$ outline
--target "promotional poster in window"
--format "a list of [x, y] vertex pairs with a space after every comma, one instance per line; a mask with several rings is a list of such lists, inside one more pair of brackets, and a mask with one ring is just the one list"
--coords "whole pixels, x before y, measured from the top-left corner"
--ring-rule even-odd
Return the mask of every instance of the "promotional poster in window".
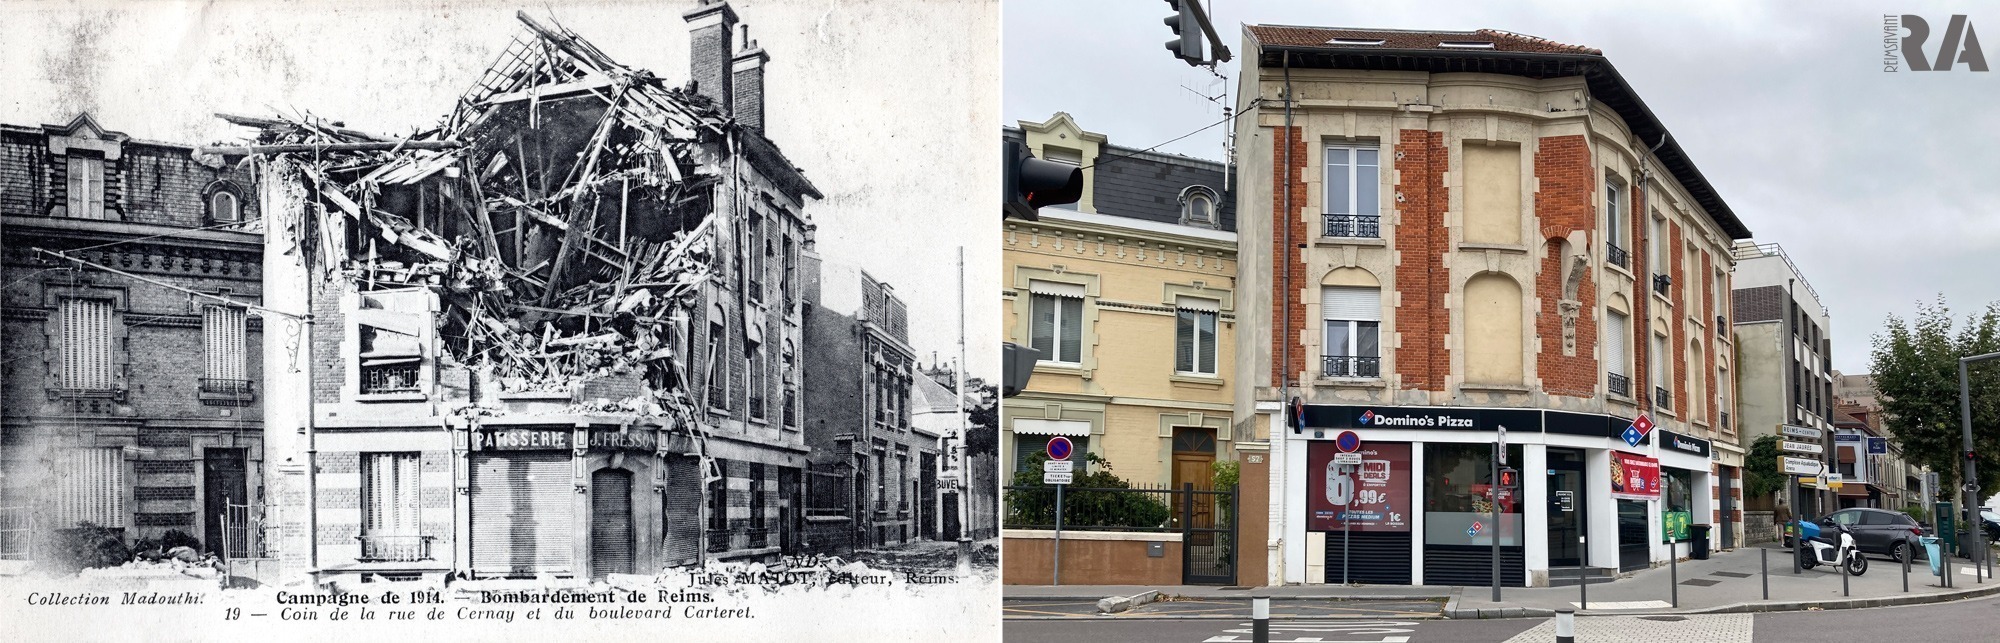
[[1334, 461], [1340, 449], [1332, 442], [1312, 442], [1308, 450], [1308, 524], [1310, 531], [1409, 532], [1411, 486], [1410, 445], [1406, 443], [1365, 444], [1355, 451], [1361, 458], [1360, 464], [1339, 464]]
[[1649, 457], [1613, 451], [1611, 461], [1611, 472], [1612, 496], [1616, 498], [1644, 500], [1658, 499], [1661, 489], [1660, 469], [1657, 459]]

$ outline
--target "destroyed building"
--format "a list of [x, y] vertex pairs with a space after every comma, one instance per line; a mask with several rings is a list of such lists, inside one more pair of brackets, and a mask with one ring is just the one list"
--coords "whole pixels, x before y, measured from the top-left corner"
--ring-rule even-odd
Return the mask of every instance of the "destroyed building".
[[[123, 542], [195, 539], [206, 552], [224, 553], [225, 514], [240, 517], [263, 500], [260, 352], [264, 322], [250, 308], [260, 300], [261, 235], [254, 232], [258, 213], [253, 175], [188, 145], [144, 140], [102, 127], [90, 114], [78, 115], [64, 125], [0, 125], [0, 336], [0, 536], [0, 560], [58, 560], [52, 535], [86, 523], [111, 530]], [[239, 554], [246, 546], [239, 524], [233, 544]]]
[[807, 524], [808, 542], [815, 550], [831, 551], [899, 544], [938, 537], [940, 506], [939, 490], [943, 433], [935, 425], [915, 426], [911, 402], [916, 378], [915, 352], [909, 344], [908, 309], [894, 289], [866, 272], [836, 265], [822, 265], [806, 299], [805, 337], [813, 349], [804, 362], [804, 375], [812, 385], [806, 396], [808, 445], [812, 447]]
[[524, 29], [435, 128], [399, 138], [361, 132], [315, 117], [223, 117], [256, 130], [249, 142], [214, 151], [250, 155], [262, 174], [275, 263], [267, 267], [267, 286], [311, 313], [309, 372], [272, 374], [272, 404], [305, 430], [299, 474], [312, 511], [286, 518], [311, 536], [309, 570], [322, 580], [548, 576], [590, 578], [720, 560], [769, 560], [800, 545], [806, 449], [800, 414], [800, 256], [812, 249], [813, 225], [803, 208], [822, 195], [764, 134], [763, 65], [768, 61], [726, 2], [688, 10], [692, 78], [678, 83], [620, 64], [565, 27], [520, 15]]

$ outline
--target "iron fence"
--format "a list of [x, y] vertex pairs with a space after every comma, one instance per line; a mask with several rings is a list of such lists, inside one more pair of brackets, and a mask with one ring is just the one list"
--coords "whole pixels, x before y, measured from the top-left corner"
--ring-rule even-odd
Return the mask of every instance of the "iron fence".
[[1628, 251], [1613, 243], [1607, 241], [1607, 260], [1610, 264], [1629, 269], [1630, 257]]
[[412, 361], [404, 363], [373, 365], [365, 365], [361, 367], [361, 393], [370, 394], [414, 392], [420, 390], [419, 383], [421, 368], [420, 362]]
[[363, 535], [355, 537], [360, 541], [362, 547], [361, 562], [412, 562], [432, 559], [431, 547], [434, 537], [421, 535]]
[[1673, 409], [1671, 393], [1665, 387], [1656, 387], [1655, 392], [1655, 399], [1658, 407], [1669, 410]]
[[1630, 380], [1627, 376], [1617, 373], [1607, 373], [1607, 386], [1610, 393], [1628, 397], [1631, 395], [1630, 388]]
[[251, 394], [253, 389], [253, 382], [249, 380], [209, 378], [199, 378], [199, 392], [205, 394], [235, 396], [246, 396]]
[[225, 504], [222, 516], [222, 551], [224, 559], [261, 558], [267, 557], [265, 516], [261, 506], [244, 504]]
[[33, 547], [33, 520], [34, 514], [30, 506], [0, 507], [0, 560], [32, 560], [34, 556]]

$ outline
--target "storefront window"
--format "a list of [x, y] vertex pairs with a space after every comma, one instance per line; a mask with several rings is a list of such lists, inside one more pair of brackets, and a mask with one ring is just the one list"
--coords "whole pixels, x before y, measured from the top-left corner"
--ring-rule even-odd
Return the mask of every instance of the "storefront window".
[[1662, 468], [1662, 474], [1664, 489], [1662, 511], [1662, 523], [1663, 527], [1662, 542], [1670, 540], [1678, 542], [1688, 540], [1688, 526], [1691, 521], [1693, 508], [1692, 501], [1692, 474], [1691, 470], [1672, 468]]
[[[1491, 500], [1492, 469], [1491, 458], [1493, 447], [1489, 444], [1450, 444], [1426, 443], [1423, 478], [1425, 487], [1425, 543], [1432, 545], [1490, 546], [1495, 532]], [[1498, 490], [1501, 519], [1499, 544], [1503, 546], [1521, 546], [1520, 523], [1521, 491], [1517, 474], [1513, 487]], [[1510, 445], [1508, 449], [1508, 463], [1518, 469], [1523, 457], [1520, 445]]]

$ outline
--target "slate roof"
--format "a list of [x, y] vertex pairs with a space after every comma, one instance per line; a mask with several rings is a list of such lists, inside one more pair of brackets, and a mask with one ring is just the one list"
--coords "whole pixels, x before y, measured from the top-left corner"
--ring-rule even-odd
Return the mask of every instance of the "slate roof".
[[1567, 44], [1533, 36], [1498, 30], [1486, 29], [1471, 31], [1437, 31], [1370, 29], [1268, 25], [1253, 25], [1247, 28], [1261, 43], [1284, 46], [1322, 46], [1334, 39], [1385, 41], [1380, 45], [1348, 45], [1358, 47], [1376, 47], [1390, 49], [1439, 49], [1444, 42], [1491, 42], [1495, 51], [1584, 54], [1589, 55], [1602, 55], [1601, 50], [1584, 46]]
[[[1092, 202], [1098, 214], [1178, 225], [1181, 221], [1180, 194], [1190, 186], [1204, 186], [1215, 194], [1220, 231], [1235, 232], [1236, 219], [1233, 185], [1235, 177], [1231, 174], [1228, 185], [1224, 183], [1224, 164], [1216, 161], [1104, 144], [1092, 166]], [[1003, 138], [1016, 141], [1022, 140], [1021, 132], [1015, 128], [1005, 128]]]

